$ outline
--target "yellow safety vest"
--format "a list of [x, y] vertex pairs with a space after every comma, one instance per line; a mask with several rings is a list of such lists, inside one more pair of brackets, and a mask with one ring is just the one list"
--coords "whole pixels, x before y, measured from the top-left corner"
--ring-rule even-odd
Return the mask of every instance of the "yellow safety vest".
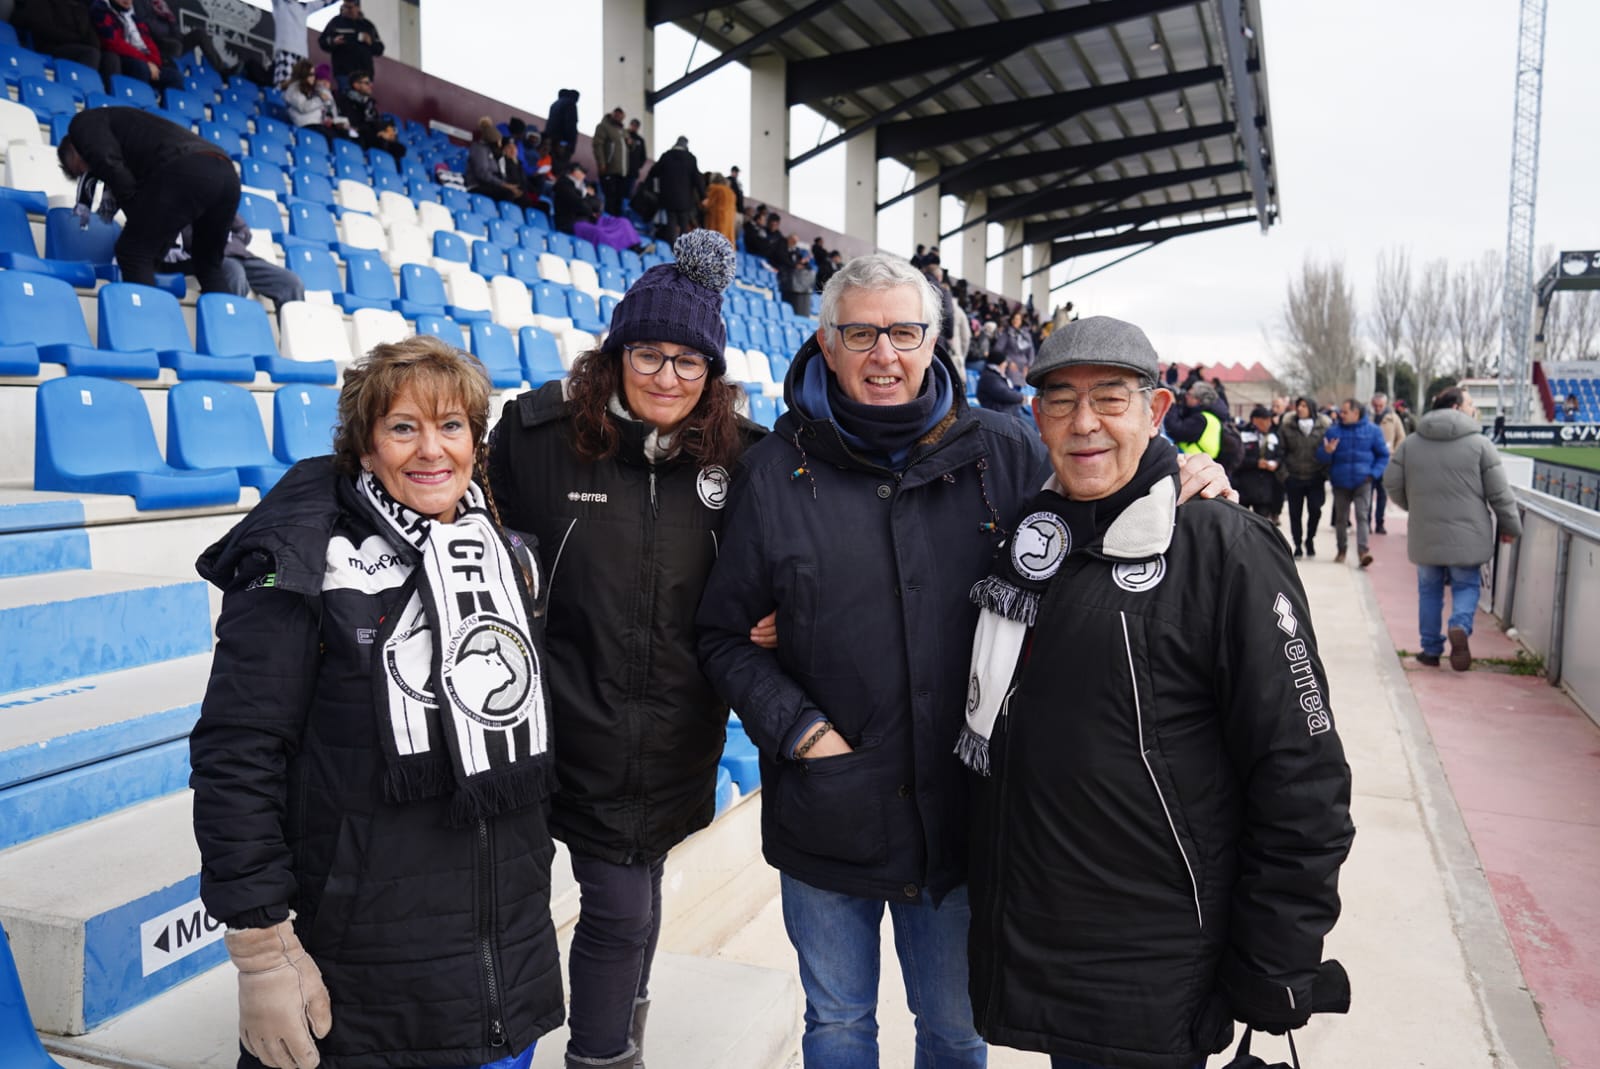
[[1210, 411], [1202, 411], [1205, 424], [1205, 429], [1196, 443], [1177, 443], [1181, 451], [1190, 454], [1203, 453], [1216, 460], [1219, 456], [1222, 442], [1222, 424], [1220, 418]]

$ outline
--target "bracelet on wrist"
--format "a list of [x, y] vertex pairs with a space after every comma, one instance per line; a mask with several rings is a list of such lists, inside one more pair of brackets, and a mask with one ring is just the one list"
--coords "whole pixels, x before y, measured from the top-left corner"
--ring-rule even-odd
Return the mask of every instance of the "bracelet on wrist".
[[795, 754], [797, 758], [802, 758], [827, 734], [834, 729], [830, 723], [824, 722], [804, 741], [796, 749]]

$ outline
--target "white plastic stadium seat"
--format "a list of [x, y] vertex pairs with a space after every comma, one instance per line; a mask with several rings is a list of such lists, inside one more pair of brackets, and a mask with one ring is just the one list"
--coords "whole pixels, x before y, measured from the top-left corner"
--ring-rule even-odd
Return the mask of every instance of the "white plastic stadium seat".
[[724, 347], [724, 355], [726, 366], [725, 378], [731, 382], [739, 382], [752, 381], [749, 374], [747, 360], [745, 352], [736, 348]]
[[274, 241], [270, 233], [263, 230], [251, 230], [251, 239], [248, 246], [249, 251], [257, 257], [281, 267], [283, 263], [283, 254]]
[[307, 301], [285, 303], [280, 309], [280, 352], [286, 359], [306, 361], [332, 360], [341, 368], [354, 360], [341, 311], [331, 304]]
[[569, 372], [578, 355], [597, 347], [598, 342], [594, 335], [575, 329], [569, 329], [559, 337], [562, 363]]
[[546, 252], [539, 255], [537, 265], [539, 275], [543, 280], [563, 285], [572, 285], [572, 278], [567, 261], [555, 254]]
[[335, 195], [338, 203], [346, 210], [374, 216], [379, 213], [379, 204], [377, 196], [373, 188], [367, 184], [351, 179], [340, 179], [337, 184]]
[[414, 333], [407, 321], [398, 311], [364, 308], [355, 310], [351, 317], [352, 321], [353, 349], [358, 354], [366, 354], [379, 344], [394, 343], [407, 339]]
[[19, 142], [9, 146], [5, 161], [5, 185], [10, 188], [31, 191], [43, 191], [47, 196], [51, 207], [71, 207], [76, 199], [76, 182], [66, 177], [61, 170], [53, 147], [38, 143]]
[[442, 205], [429, 202], [423, 202], [417, 206], [419, 224], [431, 242], [432, 234], [438, 230], [450, 230], [454, 228], [454, 219], [449, 210]]
[[395, 222], [388, 226], [388, 246], [386, 259], [393, 270], [407, 263], [428, 264], [432, 257], [431, 242], [426, 232], [414, 223]]
[[338, 231], [344, 244], [359, 249], [369, 249], [380, 254], [389, 250], [389, 237], [382, 225], [374, 216], [351, 211], [337, 222]]
[[588, 294], [598, 302], [601, 292], [598, 276], [593, 265], [581, 260], [573, 260], [568, 265], [571, 283], [576, 289]]
[[378, 215], [387, 227], [402, 223], [415, 227], [417, 221], [417, 212], [415, 204], [404, 194], [390, 190], [386, 190], [378, 194]]
[[33, 111], [25, 105], [11, 101], [0, 94], [0, 156], [4, 155], [12, 143], [40, 146], [45, 144], [36, 116]]
[[487, 281], [468, 269], [454, 271], [445, 276], [445, 282], [450, 304], [464, 309], [486, 311], [493, 315], [492, 299]]
[[539, 326], [539, 318], [533, 312], [529, 290], [524, 283], [508, 275], [501, 275], [489, 280], [489, 286], [494, 320], [514, 333], [524, 326]]

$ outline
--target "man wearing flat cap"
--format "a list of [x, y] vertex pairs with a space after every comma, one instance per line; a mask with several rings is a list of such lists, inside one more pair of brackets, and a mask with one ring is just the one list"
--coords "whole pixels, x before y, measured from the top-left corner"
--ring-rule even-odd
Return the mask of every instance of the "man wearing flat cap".
[[1286, 546], [1269, 522], [1229, 502], [1202, 499], [1177, 508], [1175, 447], [1157, 434], [1173, 398], [1157, 384], [1157, 354], [1139, 327], [1097, 316], [1062, 327], [1043, 344], [1027, 378], [1039, 390], [1032, 407], [1055, 474], [1019, 518], [972, 598], [982, 608], [974, 645], [966, 724], [956, 748], [972, 774], [970, 987], [978, 1032], [992, 1043], [1049, 1052], [1055, 1069], [1192, 1069], [1231, 1042], [1234, 1020], [1275, 1033], [1297, 1028], [1314, 1012], [1344, 1012], [1350, 991], [1342, 966], [1322, 958], [1323, 940], [1338, 916], [1337, 875], [1351, 843], [1350, 774], [1335, 726], [1307, 602]]

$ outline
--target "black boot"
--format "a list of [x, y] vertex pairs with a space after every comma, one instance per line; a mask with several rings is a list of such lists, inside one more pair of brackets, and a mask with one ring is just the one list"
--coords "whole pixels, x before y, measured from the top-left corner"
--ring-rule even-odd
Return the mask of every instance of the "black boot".
[[649, 999], [636, 999], [634, 1003], [631, 1036], [635, 1050], [634, 1069], [645, 1069], [645, 1064], [643, 1060], [644, 1034], [650, 1003]]

